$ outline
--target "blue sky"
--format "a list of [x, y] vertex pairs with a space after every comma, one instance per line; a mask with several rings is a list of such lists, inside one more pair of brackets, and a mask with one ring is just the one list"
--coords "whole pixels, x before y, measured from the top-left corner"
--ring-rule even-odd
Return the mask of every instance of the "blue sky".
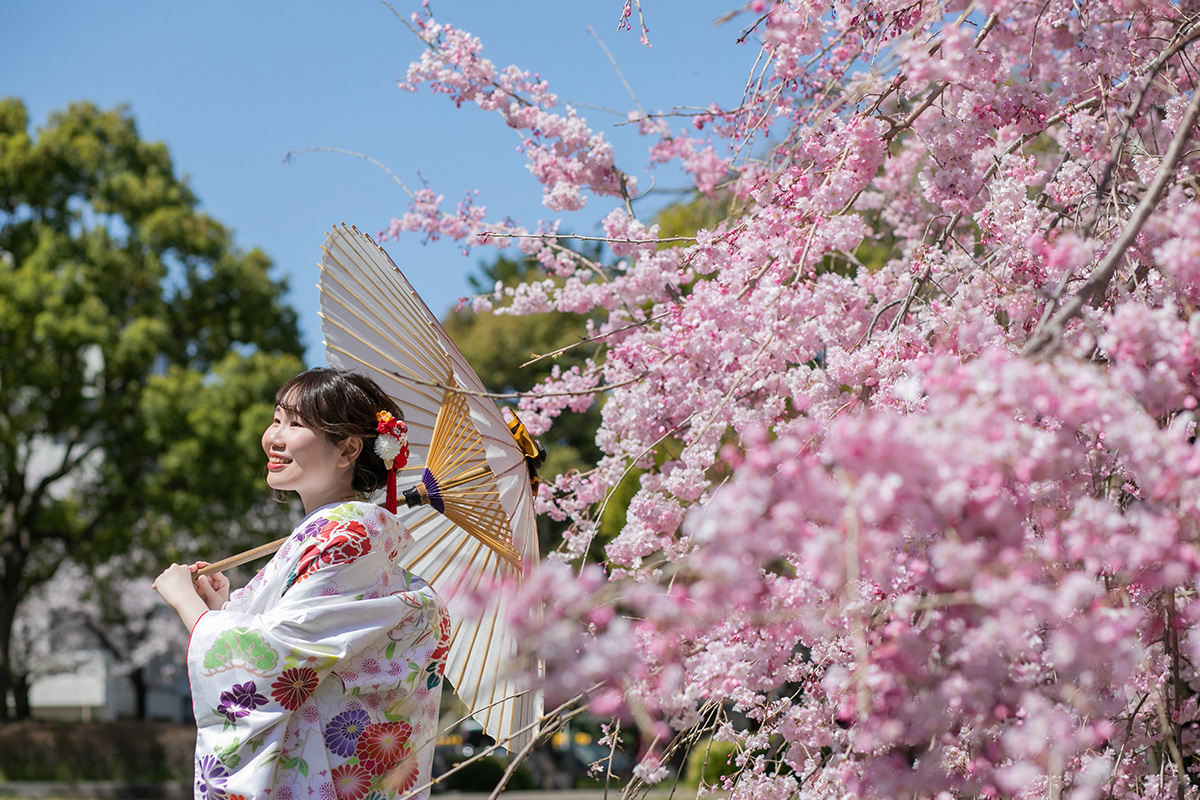
[[[406, 210], [407, 198], [385, 173], [358, 159], [326, 153], [301, 154], [284, 164], [286, 151], [319, 146], [356, 150], [387, 164], [413, 189], [425, 182], [453, 202], [472, 189], [493, 218], [507, 215], [529, 226], [556, 216], [540, 205], [541, 191], [517, 151], [518, 137], [495, 115], [455, 107], [446, 97], [402, 91], [395, 86], [423, 46], [383, 3], [373, 0], [170, 3], [133, 0], [114, 2], [0, 0], [0, 92], [24, 99], [35, 127], [73, 100], [89, 100], [103, 107], [129, 103], [143, 139], [164, 141], [208, 213], [234, 230], [239, 247], [264, 249], [291, 285], [290, 300], [299, 311], [310, 365], [324, 364], [317, 310], [316, 263], [326, 229], [342, 221], [374, 234]], [[685, 180], [674, 172], [645, 173], [645, 143], [617, 124], [634, 104], [589, 25], [612, 53], [643, 106], [652, 111], [691, 106], [736, 105], [758, 48], [735, 44], [748, 16], [720, 26], [714, 24], [737, 0], [642, 0], [653, 47], [641, 46], [636, 32], [616, 30], [623, 0], [512, 2], [493, 0], [433, 0], [434, 17], [481, 36], [485, 55], [501, 66], [513, 63], [542, 75], [563, 103], [570, 103], [615, 144], [618, 164], [647, 184], [679, 189]], [[465, 256], [453, 242], [423, 244], [416, 236], [383, 244], [434, 312], [440, 315], [471, 290], [466, 278], [495, 250], [478, 249]], [[567, 229], [590, 235], [613, 201], [594, 197], [586, 210], [568, 220]], [[402, 16], [421, 9], [419, 0], [394, 0]]]

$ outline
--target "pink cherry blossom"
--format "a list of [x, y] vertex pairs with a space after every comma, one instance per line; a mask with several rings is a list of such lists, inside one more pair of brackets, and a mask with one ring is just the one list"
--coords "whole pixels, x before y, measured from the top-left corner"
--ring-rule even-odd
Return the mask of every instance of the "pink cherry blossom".
[[[601, 405], [600, 460], [590, 471], [546, 477], [537, 508], [564, 527], [562, 548], [521, 586], [509, 620], [545, 663], [544, 687], [552, 703], [591, 691], [593, 710], [637, 725], [646, 744], [635, 777], [657, 783], [673, 749], [704, 735], [738, 747], [716, 789], [735, 797], [1178, 797], [1200, 790], [1200, 634], [1200, 467], [1195, 414], [1200, 401], [1200, 267], [1195, 8], [1170, 2], [988, 0], [975, 4], [778, 0], [735, 8], [736, 34], [762, 53], [741, 99], [662, 114], [631, 113], [646, 149], [620, 152], [524, 66], [496, 67], [477, 38], [425, 15], [411, 22], [425, 48], [403, 84], [497, 113], [522, 136], [522, 151], [551, 211], [589, 211], [607, 245], [598, 261], [561, 246], [561, 221], [524, 227], [467, 196], [452, 212], [433, 189], [421, 190], [387, 233], [503, 246], [515, 239], [546, 276], [475, 299], [479, 313], [577, 312], [596, 351], [581, 365], [559, 370], [519, 402], [529, 429], [546, 436], [560, 417]], [[638, 205], [637, 173], [675, 164], [703, 197], [720, 198], [729, 215], [690, 237], [666, 238]], [[605, 511], [632, 480], [637, 484], [602, 566], [581, 564]], [[624, 2], [618, 27], [630, 29], [643, 4]]]

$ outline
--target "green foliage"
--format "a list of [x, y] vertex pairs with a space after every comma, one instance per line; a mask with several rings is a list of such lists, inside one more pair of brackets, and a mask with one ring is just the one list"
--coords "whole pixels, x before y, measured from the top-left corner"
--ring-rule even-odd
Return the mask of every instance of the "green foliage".
[[[687, 200], [669, 205], [659, 211], [654, 218], [654, 222], [659, 225], [659, 236], [665, 238], [694, 236], [698, 230], [712, 229], [731, 215], [733, 199], [729, 196], [723, 195], [708, 197], [697, 194]], [[662, 246], [676, 246], [673, 242]]]
[[0, 103], [0, 421], [0, 697], [14, 680], [8, 646], [13, 612], [30, 589], [52, 576], [65, 552], [85, 564], [129, 551], [134, 541], [162, 550], [171, 541], [215, 543], [218, 552], [237, 538], [247, 511], [266, 497], [255, 476], [261, 461], [257, 438], [267, 420], [275, 386], [303, 367], [294, 310], [284, 303], [285, 283], [269, 276], [270, 260], [259, 251], [239, 251], [226, 227], [196, 210], [197, 199], [175, 170], [165, 145], [143, 142], [127, 109], [103, 111], [83, 102], [54, 115], [31, 137], [25, 104], [10, 97]]
[[[208, 552], [231, 552], [262, 543], [262, 533], [228, 523], [246, 509], [263, 500], [266, 490], [262, 477], [261, 434], [271, 418], [276, 388], [304, 367], [299, 359], [257, 352], [246, 355], [231, 351], [205, 375], [176, 365], [146, 381], [143, 411], [147, 439], [158, 454], [159, 469], [146, 477], [146, 491], [154, 506], [169, 520], [204, 520], [208, 530], [203, 543]], [[147, 543], [161, 541], [148, 531]]]
[[730, 742], [706, 739], [693, 746], [687, 757], [684, 774], [684, 784], [694, 787], [702, 785], [709, 786], [720, 786], [722, 776], [733, 776], [739, 769], [734, 763], [734, 758], [739, 751], [737, 746]]

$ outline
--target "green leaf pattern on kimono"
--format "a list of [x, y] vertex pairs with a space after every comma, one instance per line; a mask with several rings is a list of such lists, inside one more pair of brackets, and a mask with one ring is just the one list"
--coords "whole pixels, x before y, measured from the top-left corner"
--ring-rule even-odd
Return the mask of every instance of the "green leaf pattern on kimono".
[[240, 738], [234, 737], [225, 744], [214, 749], [214, 754], [229, 770], [235, 770], [241, 762], [241, 758], [238, 754], [238, 749], [240, 745]]
[[205, 654], [203, 662], [204, 675], [211, 675], [225, 671], [241, 669], [256, 675], [267, 675], [275, 667], [280, 655], [268, 645], [262, 636], [250, 630], [242, 628], [236, 628], [221, 633]]

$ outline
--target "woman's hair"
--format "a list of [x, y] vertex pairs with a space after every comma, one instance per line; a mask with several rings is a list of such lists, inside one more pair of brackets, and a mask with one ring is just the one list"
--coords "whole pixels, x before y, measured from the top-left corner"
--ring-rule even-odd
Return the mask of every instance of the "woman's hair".
[[370, 378], [356, 372], [326, 368], [314, 368], [295, 376], [280, 387], [275, 398], [276, 405], [297, 416], [308, 426], [325, 434], [328, 439], [336, 444], [350, 437], [360, 437], [364, 442], [353, 467], [352, 486], [356, 492], [367, 494], [385, 486], [387, 479], [387, 470], [374, 448], [378, 411], [388, 411], [398, 419], [403, 419], [403, 414], [397, 404]]

